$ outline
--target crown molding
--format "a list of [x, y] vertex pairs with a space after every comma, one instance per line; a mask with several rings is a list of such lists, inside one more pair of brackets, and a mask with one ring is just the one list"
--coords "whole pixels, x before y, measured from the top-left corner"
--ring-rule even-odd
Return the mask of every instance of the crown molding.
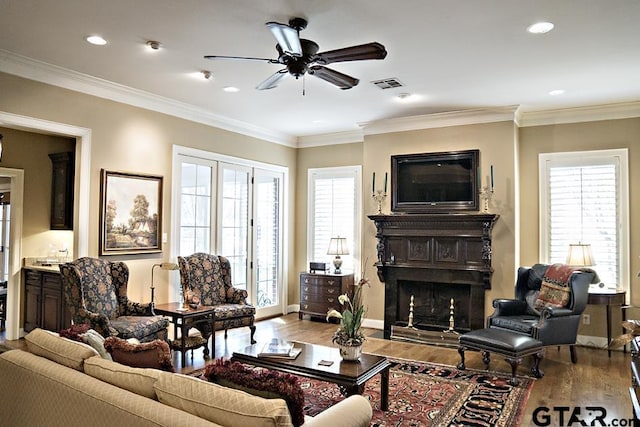
[[83, 93], [166, 114], [184, 119], [252, 137], [295, 148], [297, 141], [295, 137], [211, 113], [201, 108], [147, 92], [122, 85], [33, 59], [0, 49], [0, 71], [25, 78]]
[[330, 145], [355, 143], [364, 141], [364, 134], [362, 129], [352, 131], [348, 131], [323, 134], [298, 137], [298, 148], [305, 148]]
[[358, 123], [363, 129], [365, 135], [369, 135], [425, 129], [446, 127], [477, 124], [516, 120], [516, 113], [518, 106], [509, 106], [504, 107], [473, 109], [447, 112], [415, 116], [395, 118], [363, 123]]
[[632, 102], [598, 105], [569, 108], [545, 110], [525, 112], [521, 112], [519, 122], [520, 127], [526, 127], [574, 123], [632, 118], [640, 117], [640, 101], [634, 101]]

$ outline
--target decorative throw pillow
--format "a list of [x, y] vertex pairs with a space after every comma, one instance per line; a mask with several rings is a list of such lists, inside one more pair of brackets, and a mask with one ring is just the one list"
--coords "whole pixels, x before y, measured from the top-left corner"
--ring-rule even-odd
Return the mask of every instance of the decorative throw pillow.
[[240, 363], [222, 359], [218, 359], [206, 366], [203, 377], [209, 381], [227, 387], [241, 390], [254, 395], [269, 399], [274, 398], [284, 399], [289, 409], [294, 426], [301, 426], [304, 422], [304, 394], [297, 378], [293, 375], [266, 369], [252, 369]]
[[91, 328], [89, 324], [74, 324], [67, 329], [63, 329], [59, 331], [59, 335], [63, 337], [77, 341], [83, 342], [80, 335], [85, 333]]
[[105, 338], [95, 330], [90, 329], [84, 333], [79, 335], [82, 341], [89, 345], [97, 351], [102, 358], [108, 360], [112, 360], [111, 355], [105, 350], [104, 344]]
[[535, 305], [535, 309], [539, 311], [547, 307], [567, 307], [570, 301], [571, 295], [570, 287], [554, 284], [543, 280]]
[[111, 356], [114, 361], [128, 366], [142, 368], [153, 368], [171, 372], [175, 372], [173, 365], [170, 349], [168, 344], [162, 340], [156, 340], [149, 342], [138, 344], [131, 344], [125, 340], [114, 336], [105, 339], [104, 344], [105, 349]]

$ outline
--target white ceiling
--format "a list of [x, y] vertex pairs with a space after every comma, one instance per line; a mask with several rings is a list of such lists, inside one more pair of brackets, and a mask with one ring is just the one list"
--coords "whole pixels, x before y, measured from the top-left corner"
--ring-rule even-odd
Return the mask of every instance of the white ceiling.
[[[30, 76], [30, 69], [40, 68], [40, 80], [48, 80], [42, 74], [63, 75], [67, 71], [84, 85], [99, 84], [141, 95], [159, 102], [169, 101], [235, 125], [289, 138], [357, 130], [364, 123], [388, 119], [470, 109], [518, 106], [522, 112], [639, 101], [640, 97], [640, 0], [397, 0], [230, 0], [0, 0], [0, 61], [0, 71]], [[206, 54], [276, 58], [275, 40], [264, 24], [269, 21], [285, 23], [294, 15], [308, 19], [309, 25], [300, 35], [318, 43], [323, 51], [375, 41], [384, 44], [388, 52], [385, 60], [330, 64], [331, 68], [360, 79], [360, 85], [344, 91], [310, 75], [305, 80], [285, 79], [275, 90], [257, 91], [254, 87], [282, 66], [260, 62], [204, 60]], [[528, 25], [541, 20], [554, 22], [556, 29], [545, 35], [533, 35], [524, 31]], [[370, 81], [395, 77], [407, 86], [383, 91]], [[85, 35], [100, 34], [110, 42], [106, 46], [96, 47], [84, 42]], [[158, 40], [163, 48], [153, 52], [145, 47], [146, 40]], [[202, 69], [213, 72], [210, 81], [193, 77]], [[397, 94], [412, 93], [410, 101], [398, 103]], [[222, 87], [238, 86], [240, 93], [225, 93]], [[549, 96], [550, 90], [565, 89], [563, 96]]]

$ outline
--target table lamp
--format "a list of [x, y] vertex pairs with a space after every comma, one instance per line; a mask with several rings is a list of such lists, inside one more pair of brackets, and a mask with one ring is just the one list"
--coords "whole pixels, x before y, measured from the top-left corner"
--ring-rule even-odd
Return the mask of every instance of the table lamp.
[[342, 258], [341, 260], [340, 255], [349, 255], [346, 238], [338, 236], [330, 239], [329, 247], [327, 253], [329, 255], [335, 255], [333, 262], [335, 270], [334, 271], [335, 274], [340, 274], [341, 272]]
[[577, 243], [579, 244], [570, 244], [568, 254], [566, 260], [566, 264], [571, 266], [578, 267], [589, 267], [595, 265], [594, 259], [592, 254], [591, 245], [587, 244]]

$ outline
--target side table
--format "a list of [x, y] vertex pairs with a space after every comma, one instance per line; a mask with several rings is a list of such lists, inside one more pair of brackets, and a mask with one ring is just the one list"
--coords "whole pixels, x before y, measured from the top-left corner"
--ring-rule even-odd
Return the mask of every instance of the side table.
[[[610, 344], [611, 340], [611, 306], [619, 306], [622, 313], [622, 320], [625, 320], [625, 312], [621, 309], [626, 303], [626, 291], [622, 290], [618, 290], [610, 292], [589, 292], [588, 297], [587, 304], [594, 305], [606, 305], [607, 333], [607, 343]], [[611, 349], [608, 347], [608, 356], [611, 357]]]
[[[206, 357], [209, 352], [206, 342], [194, 341], [188, 337], [188, 331], [194, 324], [202, 322], [207, 322], [211, 324], [212, 330], [215, 321], [214, 310], [214, 306], [200, 306], [196, 308], [181, 309], [183, 303], [175, 302], [163, 304], [156, 304], [154, 307], [155, 314], [171, 317], [174, 327], [174, 343], [172, 347], [177, 343], [177, 349], [182, 353], [181, 364], [184, 369], [185, 365], [185, 355], [188, 350], [204, 345]], [[215, 334], [212, 334], [211, 343], [211, 355], [215, 357]], [[181, 336], [179, 340], [175, 339], [178, 335], [178, 328], [180, 328]]]

